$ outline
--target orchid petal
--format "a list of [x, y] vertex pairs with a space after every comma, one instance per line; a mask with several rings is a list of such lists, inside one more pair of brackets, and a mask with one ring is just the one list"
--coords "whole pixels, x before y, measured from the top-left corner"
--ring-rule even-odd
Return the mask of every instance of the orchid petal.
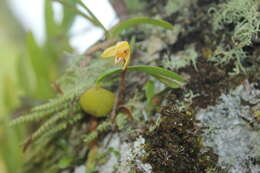
[[103, 58], [107, 58], [116, 56], [116, 51], [117, 53], [116, 46], [113, 46], [108, 48], [101, 54], [102, 59]]

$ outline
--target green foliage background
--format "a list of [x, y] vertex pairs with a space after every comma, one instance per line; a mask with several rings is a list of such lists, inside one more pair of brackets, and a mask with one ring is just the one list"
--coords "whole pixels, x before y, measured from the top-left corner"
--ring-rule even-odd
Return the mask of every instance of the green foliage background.
[[[0, 24], [1, 30], [0, 49], [1, 47], [0, 56], [0, 108], [0, 171], [1, 173], [5, 171], [12, 173], [19, 173], [22, 163], [21, 145], [24, 138], [24, 128], [21, 126], [15, 128], [11, 128], [8, 126], [9, 118], [19, 112], [24, 110], [29, 105], [33, 105], [32, 101], [40, 101], [54, 96], [54, 91], [50, 84], [55, 80], [60, 73], [63, 66], [63, 55], [64, 51], [71, 51], [72, 49], [68, 42], [69, 37], [68, 33], [72, 25], [75, 18], [75, 13], [72, 13], [70, 9], [64, 9], [63, 19], [61, 23], [57, 23], [54, 19], [53, 7], [50, 0], [46, 0], [44, 5], [45, 11], [46, 36], [45, 41], [41, 46], [36, 41], [32, 33], [26, 33], [11, 12], [7, 4], [7, 0], [0, 0]], [[76, 2], [71, 1], [73, 5]], [[22, 109], [14, 109], [20, 107]]]

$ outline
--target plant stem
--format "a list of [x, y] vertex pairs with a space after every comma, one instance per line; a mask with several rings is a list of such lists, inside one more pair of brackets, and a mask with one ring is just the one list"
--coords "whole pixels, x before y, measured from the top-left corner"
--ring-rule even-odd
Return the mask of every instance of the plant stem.
[[120, 74], [120, 78], [119, 89], [116, 99], [111, 115], [112, 122], [114, 122], [116, 117], [118, 107], [124, 103], [125, 89], [125, 76], [127, 69], [123, 70]]
[[119, 88], [120, 86], [119, 91], [119, 97], [118, 95], [119, 99], [119, 106], [121, 103], [122, 105], [124, 101], [125, 91], [125, 76], [127, 69], [125, 69], [125, 70], [121, 72], [120, 77], [120, 82], [119, 86], [120, 84]]

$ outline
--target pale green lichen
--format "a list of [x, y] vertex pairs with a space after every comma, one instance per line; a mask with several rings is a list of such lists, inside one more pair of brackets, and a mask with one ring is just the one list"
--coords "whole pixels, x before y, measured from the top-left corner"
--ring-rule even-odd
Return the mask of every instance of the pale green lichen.
[[[207, 107], [208, 108], [199, 110], [196, 116], [202, 125], [208, 128], [204, 128], [204, 133], [202, 133], [203, 139], [203, 145], [213, 147], [214, 151], [219, 155], [219, 163], [221, 167], [229, 169], [229, 173], [233, 172], [238, 173], [253, 172], [255, 173], [260, 171], [260, 166], [255, 161], [259, 156], [260, 137], [259, 124], [256, 122], [254, 122], [254, 118], [250, 110], [250, 105], [254, 105], [260, 101], [259, 97], [260, 92], [255, 84], [248, 83], [248, 87], [241, 85], [237, 87], [234, 91], [232, 91], [228, 94], [223, 94], [220, 96], [216, 105]], [[248, 88], [251, 88], [249, 93]]]
[[115, 123], [116, 123], [117, 126], [119, 130], [123, 130], [126, 126], [127, 128], [128, 119], [127, 115], [123, 114], [124, 113], [120, 113], [118, 114], [117, 114]]
[[235, 60], [235, 65], [238, 69], [234, 70], [238, 72], [242, 71], [240, 70], [245, 71], [244, 67], [242, 66], [241, 61], [245, 60], [247, 56], [243, 49], [239, 48], [229, 48], [231, 49], [224, 48], [224, 45], [222, 45], [218, 47], [217, 48], [214, 52], [212, 57], [211, 57], [210, 61], [216, 62], [218, 64], [226, 64], [230, 62], [231, 60]]
[[258, 10], [257, 12], [257, 3], [253, 0], [231, 0], [226, 3], [222, 3], [219, 7], [219, 9], [213, 9], [215, 10], [213, 18], [213, 29], [216, 30], [224, 29], [225, 25], [231, 24], [234, 25], [234, 30], [232, 34], [232, 41], [238, 46], [236, 47], [241, 47], [252, 44], [252, 38], [257, 36], [256, 35], [258, 31], [259, 33], [260, 29], [260, 19], [259, 21], [260, 14]]
[[[231, 60], [235, 60], [235, 65], [240, 69], [234, 69], [237, 71], [234, 73], [239, 73], [241, 70], [245, 72], [245, 70], [241, 63], [247, 56], [246, 52], [242, 49], [246, 46], [252, 45], [252, 41], [257, 38], [257, 34], [260, 30], [260, 14], [257, 8], [257, 3], [253, 0], [230, 0], [226, 3], [221, 3], [218, 7], [209, 9], [211, 10], [208, 11], [213, 13], [213, 17], [212, 26], [214, 31], [219, 34], [219, 31], [224, 31], [225, 35], [218, 35], [222, 38], [219, 45], [214, 52], [211, 60], [215, 61], [221, 64], [227, 64]], [[231, 42], [226, 40], [231, 40]]]
[[213, 22], [213, 28], [216, 30], [222, 29], [228, 24], [232, 24], [234, 25], [234, 29], [232, 38], [233, 42], [238, 46], [236, 47], [241, 47], [252, 44], [252, 38], [257, 36], [256, 35], [258, 31], [259, 33], [260, 29], [260, 19], [259, 21], [260, 14], [258, 10], [257, 9], [257, 4], [255, 1], [251, 0], [231, 0], [227, 3], [224, 3], [220, 5], [220, 9], [218, 10], [214, 13]]
[[196, 61], [198, 57], [198, 53], [196, 52], [195, 47], [196, 46], [192, 45], [191, 46], [187, 48], [187, 49], [183, 51], [179, 51], [178, 53], [173, 55], [169, 58], [170, 57], [165, 57], [163, 61], [163, 66], [172, 70], [178, 70], [180, 68], [187, 67], [185, 66], [192, 65], [197, 71]]

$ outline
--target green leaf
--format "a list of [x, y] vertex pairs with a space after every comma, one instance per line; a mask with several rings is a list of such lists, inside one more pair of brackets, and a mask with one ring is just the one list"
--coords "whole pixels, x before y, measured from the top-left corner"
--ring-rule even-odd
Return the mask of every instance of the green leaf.
[[108, 33], [106, 32], [108, 32], [104, 26], [101, 22], [89, 8], [80, 0], [77, 0], [77, 1], [81, 7], [83, 7], [88, 13], [98, 26], [103, 29], [106, 34]]
[[29, 62], [28, 61], [28, 57], [23, 56], [19, 56], [17, 60], [17, 73], [19, 84], [24, 91], [25, 91], [26, 95], [28, 95], [32, 96], [34, 88], [35, 82], [35, 77], [33, 73], [32, 74], [32, 69]]
[[[153, 76], [159, 80], [164, 83], [168, 86], [173, 88], [180, 87], [184, 84], [185, 80], [181, 76], [174, 72], [172, 72], [163, 68], [152, 66], [146, 66], [142, 65], [144, 66], [129, 66], [127, 70], [130, 71], [135, 71], [144, 72]], [[117, 74], [123, 71], [121, 68], [113, 68], [103, 73], [97, 78], [96, 83], [98, 84], [102, 82], [105, 79], [115, 74]]]
[[145, 93], [147, 100], [148, 103], [151, 101], [155, 93], [154, 90], [155, 90], [154, 83], [153, 81], [149, 80], [145, 85], [144, 87], [145, 91]]
[[[67, 33], [70, 29], [72, 26], [73, 22], [74, 22], [76, 17], [76, 13], [70, 8], [67, 8], [63, 7], [63, 18], [61, 24], [61, 28]], [[72, 7], [76, 8], [76, 1], [74, 0], [68, 0]]]
[[[0, 122], [1, 143], [0, 152], [1, 159], [3, 159], [5, 165], [8, 173], [13, 173], [22, 172], [23, 160], [21, 149], [20, 145], [22, 140], [24, 139], [24, 129], [22, 126], [12, 127], [8, 126], [9, 122], [9, 117], [4, 115]], [[1, 170], [0, 170], [1, 173], [3, 171]]]
[[49, 68], [49, 64], [51, 64], [49, 57], [44, 55], [44, 51], [42, 49], [37, 43], [32, 34], [33, 33], [28, 33], [26, 42], [27, 50], [30, 61], [32, 65], [33, 71], [34, 71], [36, 76], [35, 76], [37, 81], [36, 94], [37, 97], [46, 98], [50, 97], [53, 94], [50, 86], [49, 79], [49, 73], [50, 69]]
[[114, 37], [118, 35], [124, 30], [128, 28], [132, 27], [139, 24], [149, 24], [162, 27], [166, 29], [173, 29], [173, 25], [163, 20], [159, 19], [154, 19], [146, 17], [137, 17], [135, 18], [128, 19], [126, 20], [121, 22], [115, 26], [110, 30], [111, 35]]
[[4, 78], [3, 81], [2, 86], [3, 84], [3, 99], [2, 97], [4, 104], [6, 110], [11, 110], [15, 108], [19, 103], [19, 101], [17, 99], [18, 94], [17, 89], [15, 86], [14, 82], [11, 77], [7, 74]]
[[145, 110], [148, 112], [150, 112], [151, 108], [152, 110], [153, 103], [152, 105], [152, 100], [155, 94], [155, 88], [154, 81], [149, 80], [148, 83], [147, 81], [144, 87], [146, 99], [146, 105]]
[[45, 17], [45, 26], [47, 37], [49, 38], [53, 37], [57, 35], [58, 32], [59, 34], [59, 27], [57, 23], [55, 21], [54, 12], [51, 0], [45, 0], [45, 9], [44, 13]]
[[29, 55], [30, 59], [33, 69], [37, 76], [38, 75], [45, 74], [46, 72], [46, 61], [44, 61], [43, 52], [41, 48], [37, 43], [32, 33], [30, 31], [27, 35], [27, 51]]
[[53, 1], [61, 3], [64, 7], [69, 8], [75, 12], [73, 13], [75, 13], [80, 16], [81, 16], [86, 19], [94, 25], [97, 26], [99, 26], [97, 22], [90, 16], [86, 14], [70, 3], [66, 1], [62, 0], [53, 0]]

